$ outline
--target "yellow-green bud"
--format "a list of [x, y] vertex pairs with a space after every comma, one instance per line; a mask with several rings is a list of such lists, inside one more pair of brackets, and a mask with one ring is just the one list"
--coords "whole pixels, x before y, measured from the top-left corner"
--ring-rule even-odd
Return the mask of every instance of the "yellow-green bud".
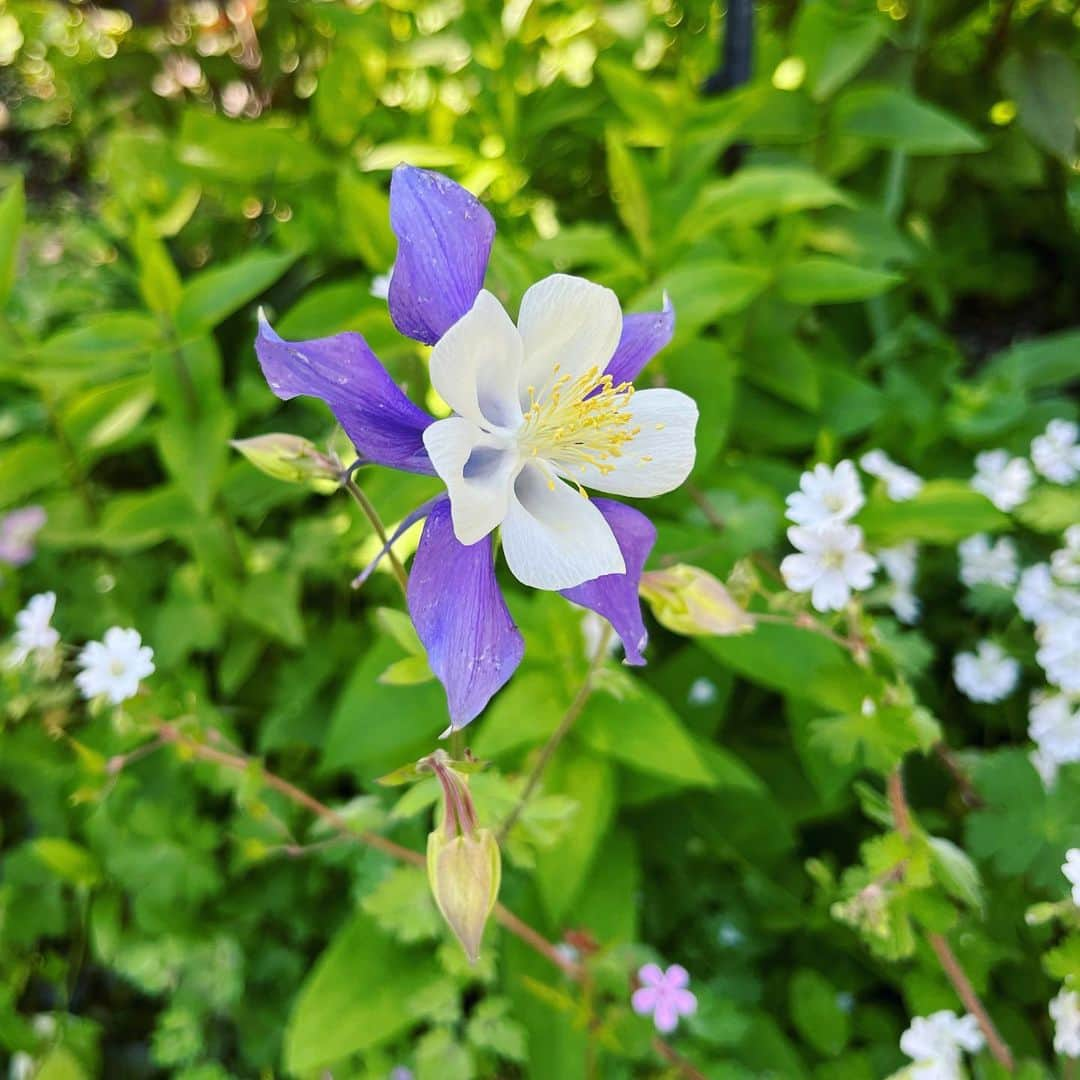
[[485, 924], [496, 903], [501, 879], [501, 856], [494, 834], [488, 829], [476, 829], [470, 833], [449, 837], [441, 826], [429, 834], [427, 850], [427, 866], [430, 885], [438, 908], [462, 946], [470, 962], [475, 963], [478, 958]]
[[240, 440], [232, 440], [231, 445], [238, 450], [258, 469], [271, 477], [288, 482], [304, 484], [323, 494], [329, 494], [340, 486], [342, 469], [339, 463], [321, 452], [308, 439], [285, 433], [274, 433]]
[[685, 635], [708, 635], [727, 636], [750, 632], [754, 627], [754, 618], [734, 601], [723, 584], [711, 574], [693, 565], [678, 564], [664, 570], [647, 572], [641, 578], [640, 593], [650, 605], [657, 620], [670, 630]]

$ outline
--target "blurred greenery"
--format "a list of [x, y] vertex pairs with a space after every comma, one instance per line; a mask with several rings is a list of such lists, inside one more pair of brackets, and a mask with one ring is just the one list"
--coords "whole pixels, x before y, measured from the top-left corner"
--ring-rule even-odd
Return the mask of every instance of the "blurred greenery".
[[[1001, 446], [1021, 455], [1051, 417], [1078, 418], [1080, 16], [1071, 0], [778, 0], [756, 4], [752, 81], [715, 96], [701, 89], [719, 64], [724, 6], [702, 0], [131, 1], [117, 5], [0, 0], [0, 512], [33, 503], [48, 512], [34, 562], [0, 579], [5, 625], [34, 591], [58, 593], [56, 624], [69, 644], [133, 625], [154, 648], [157, 673], [122, 710], [85, 708], [65, 686], [6, 669], [0, 677], [0, 1045], [22, 1077], [386, 1077], [400, 1065], [421, 1080], [673, 1076], [628, 1005], [631, 974], [648, 958], [685, 964], [701, 1007], [673, 1039], [706, 1077], [875, 1078], [902, 1067], [897, 1039], [912, 1015], [961, 1006], [916, 927], [946, 933], [1028, 1077], [1053, 1076], [1046, 1003], [1063, 977], [1080, 986], [1079, 938], [1024, 921], [1029, 904], [1063, 898], [1062, 853], [1080, 842], [1080, 765], [1046, 794], [1024, 756], [1024, 695], [988, 709], [962, 699], [949, 678], [951, 655], [994, 624], [1031, 666], [1030, 632], [1018, 621], [969, 608], [956, 581], [955, 542], [978, 531], [1013, 531], [1027, 562], [1046, 556], [1080, 508], [1078, 489], [1043, 487], [1011, 518], [967, 487], [976, 451]], [[386, 202], [389, 170], [401, 161], [444, 171], [481, 196], [499, 224], [487, 285], [509, 304], [554, 267], [616, 288], [627, 310], [652, 310], [667, 291], [677, 311], [676, 337], [646, 376], [692, 393], [701, 409], [697, 463], [689, 485], [648, 507], [660, 531], [652, 566], [685, 561], [783, 600], [760, 567], [782, 549], [784, 498], [807, 465], [880, 448], [932, 481], [913, 502], [890, 502], [877, 485], [860, 520], [871, 546], [920, 541], [925, 622], [903, 629], [871, 593], [859, 628], [875, 649], [868, 667], [823, 635], [776, 623], [739, 637], [679, 637], [653, 624], [647, 669], [609, 668], [504, 847], [503, 901], [554, 941], [569, 931], [591, 974], [583, 988], [497, 928], [472, 969], [437, 919], [422, 873], [372, 849], [340, 844], [250, 771], [232, 774], [165, 747], [116, 768], [161, 717], [253, 755], [360, 824], [422, 851], [434, 790], [381, 790], [373, 779], [433, 749], [446, 721], [444, 694], [416, 658], [392, 575], [380, 571], [357, 593], [348, 584], [379, 547], [368, 523], [343, 494], [324, 496], [261, 474], [228, 441], [281, 430], [345, 450], [319, 402], [278, 403], [261, 378], [252, 347], [259, 304], [289, 338], [359, 330], [414, 401], [431, 403], [424, 349], [397, 335], [372, 283], [395, 259]], [[467, 734], [475, 752], [495, 764], [473, 784], [485, 820], [503, 818], [589, 666], [579, 608], [506, 584], [528, 647], [523, 667]], [[390, 523], [439, 489], [431, 478], [364, 470], [363, 489]], [[904, 874], [884, 932], [853, 930], [852, 897], [899, 866]], [[925, 832], [907, 840], [892, 828], [880, 781], [907, 753], [907, 780]], [[928, 749], [942, 733], [980, 794], [970, 801]], [[978, 1076], [1003, 1075], [984, 1053]]]

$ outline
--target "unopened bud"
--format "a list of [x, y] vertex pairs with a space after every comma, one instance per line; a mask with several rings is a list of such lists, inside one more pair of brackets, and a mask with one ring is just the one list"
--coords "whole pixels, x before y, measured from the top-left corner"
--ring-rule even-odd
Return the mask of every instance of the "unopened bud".
[[478, 958], [485, 924], [497, 900], [501, 877], [501, 859], [498, 845], [490, 829], [477, 829], [471, 833], [448, 838], [440, 827], [428, 835], [427, 864], [429, 880], [437, 906], [473, 964]]
[[285, 433], [273, 433], [240, 440], [232, 440], [231, 445], [238, 450], [259, 470], [276, 479], [308, 486], [321, 493], [328, 494], [340, 487], [341, 465], [320, 451], [308, 439]]
[[646, 572], [641, 578], [640, 593], [650, 605], [657, 620], [670, 630], [685, 635], [706, 635], [729, 636], [748, 632], [754, 629], [754, 618], [736, 603], [720, 581], [700, 568], [685, 564], [678, 564], [665, 570]]

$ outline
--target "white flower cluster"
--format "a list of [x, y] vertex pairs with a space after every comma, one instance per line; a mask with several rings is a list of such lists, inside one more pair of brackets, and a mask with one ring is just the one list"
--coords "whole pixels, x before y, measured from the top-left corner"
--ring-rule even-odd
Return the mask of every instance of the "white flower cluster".
[[1063, 419], [1056, 419], [1049, 422], [1044, 432], [1033, 440], [1030, 447], [1031, 463], [1025, 458], [1013, 457], [1004, 449], [995, 449], [977, 454], [975, 461], [976, 471], [970, 485], [985, 496], [1000, 510], [1008, 512], [1023, 504], [1028, 498], [1037, 473], [1050, 482], [1061, 485], [1073, 483], [1080, 475], [1080, 430], [1075, 422]]
[[[103, 698], [112, 704], [119, 704], [137, 694], [141, 680], [150, 676], [155, 670], [152, 648], [143, 645], [137, 630], [113, 627], [106, 631], [103, 642], [93, 641], [86, 644], [75, 659], [80, 672], [75, 676], [75, 684], [86, 699]], [[57, 656], [60, 634], [51, 624], [56, 608], [56, 593], [49, 592], [32, 596], [24, 609], [17, 613], [11, 649], [6, 662], [9, 667], [20, 667], [32, 658], [42, 669]]]
[[900, 1050], [915, 1062], [904, 1074], [914, 1080], [963, 1080], [962, 1068], [963, 1052], [976, 1053], [984, 1046], [984, 1040], [975, 1017], [971, 1015], [960, 1017], [950, 1010], [942, 1010], [925, 1017], [915, 1017], [900, 1038]]
[[1055, 1025], [1053, 1044], [1056, 1053], [1069, 1057], [1080, 1057], [1080, 993], [1062, 988], [1049, 1005], [1049, 1014]]

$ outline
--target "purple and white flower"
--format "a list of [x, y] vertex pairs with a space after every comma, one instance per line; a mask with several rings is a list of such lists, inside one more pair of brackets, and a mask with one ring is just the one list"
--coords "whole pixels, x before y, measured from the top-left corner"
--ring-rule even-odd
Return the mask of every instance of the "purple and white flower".
[[971, 481], [971, 487], [983, 494], [1000, 510], [1009, 512], [1026, 501], [1035, 479], [1029, 462], [1023, 458], [1011, 458], [1005, 449], [996, 449], [979, 453], [975, 459], [976, 472]]
[[954, 680], [959, 690], [972, 701], [984, 703], [995, 703], [1004, 699], [1015, 690], [1020, 678], [1021, 670], [1019, 661], [1005, 652], [996, 642], [987, 639], [979, 642], [974, 653], [964, 652], [955, 655], [953, 668]]
[[103, 697], [113, 704], [119, 704], [137, 694], [140, 681], [154, 673], [153, 650], [148, 646], [144, 646], [137, 630], [113, 627], [106, 631], [102, 642], [90, 641], [80, 652], [76, 662], [81, 669], [74, 681], [87, 700]]
[[666, 1034], [674, 1031], [678, 1024], [680, 1016], [692, 1015], [697, 1010], [697, 999], [689, 989], [689, 974], [683, 966], [674, 964], [663, 970], [656, 964], [650, 963], [641, 967], [637, 974], [638, 981], [642, 984], [632, 995], [631, 1002], [634, 1012], [641, 1016], [651, 1015], [658, 1031]]
[[46, 513], [41, 506], [30, 506], [12, 511], [0, 518], [0, 562], [17, 567], [28, 563], [33, 557], [35, 551], [34, 542], [36, 535], [46, 522]]
[[858, 526], [833, 521], [813, 527], [795, 526], [788, 529], [788, 538], [799, 553], [786, 556], [779, 567], [787, 587], [795, 592], [810, 592], [812, 606], [820, 612], [839, 610], [847, 604], [852, 590], [861, 590], [870, 587], [877, 564], [874, 558], [864, 551], [862, 530]]
[[681, 485], [693, 465], [697, 410], [691, 398], [669, 388], [634, 391], [632, 381], [673, 335], [674, 313], [667, 303], [661, 312], [624, 315], [613, 292], [580, 278], [555, 274], [526, 290], [515, 325], [497, 298], [482, 287], [496, 226], [487, 210], [467, 191], [438, 173], [401, 165], [391, 177], [390, 218], [399, 245], [387, 293], [391, 318], [399, 331], [431, 347], [431, 383], [455, 414], [437, 421], [406, 398], [361, 336], [352, 332], [304, 342], [286, 343], [263, 320], [255, 346], [264, 375], [279, 398], [309, 395], [325, 401], [356, 447], [361, 461], [441, 477], [448, 491], [406, 519], [407, 524], [427, 516], [408, 585], [408, 607], [434, 672], [446, 687], [452, 728], [462, 727], [476, 717], [518, 666], [525, 647], [496, 582], [492, 538], [498, 528], [507, 565], [520, 582], [554, 591], [608, 619], [622, 640], [628, 664], [641, 664], [646, 635], [637, 593], [638, 580], [657, 534], [641, 512], [609, 499], [582, 497], [585, 489], [636, 497], [659, 495]]
[[16, 630], [13, 636], [14, 649], [7, 661], [9, 667], [20, 667], [32, 655], [39, 657], [50, 654], [60, 642], [60, 634], [50, 623], [55, 612], [56, 596], [52, 591], [32, 596], [24, 608], [15, 615]]
[[1054, 419], [1049, 422], [1044, 432], [1032, 440], [1031, 447], [1031, 458], [1036, 470], [1045, 478], [1056, 484], [1070, 484], [1080, 476], [1080, 446], [1078, 442], [1078, 426], [1075, 422], [1063, 419]]

